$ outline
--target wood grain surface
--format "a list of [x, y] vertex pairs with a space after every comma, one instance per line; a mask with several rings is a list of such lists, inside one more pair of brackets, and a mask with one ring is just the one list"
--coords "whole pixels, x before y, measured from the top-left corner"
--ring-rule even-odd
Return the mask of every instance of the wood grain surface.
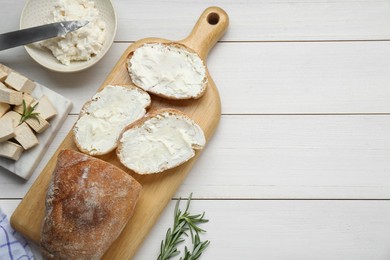
[[[119, 162], [114, 153], [99, 157], [125, 170], [142, 184], [143, 190], [135, 211], [134, 215], [119, 237], [105, 254], [104, 259], [131, 259], [147, 234], [196, 161], [200, 153], [188, 162], [178, 167], [157, 175], [139, 176], [124, 168]], [[44, 216], [46, 191], [55, 165], [58, 153], [64, 148], [77, 150], [70, 131], [64, 140], [11, 217], [11, 223], [14, 228], [28, 238], [35, 242], [39, 241], [42, 222]], [[207, 71], [208, 85], [205, 93], [200, 99], [187, 101], [170, 101], [152, 96], [151, 110], [159, 108], [175, 108], [184, 112], [197, 122], [204, 131], [207, 141], [211, 138], [219, 122], [221, 111], [221, 106], [218, 91], [209, 73]], [[228, 15], [221, 9], [214, 6], [205, 10], [199, 19], [192, 32], [187, 38], [180, 42], [198, 53], [202, 59], [206, 60], [209, 51], [224, 33], [228, 25]], [[99, 90], [110, 84], [130, 84], [131, 82], [126, 66], [127, 55], [146, 42], [169, 42], [168, 40], [156, 38], [148, 38], [136, 42], [127, 48], [120, 59]]]
[[[211, 221], [204, 226], [208, 232], [202, 237], [211, 241], [210, 246], [199, 260], [239, 260], [256, 260], [260, 259], [273, 260], [389, 260], [388, 242], [390, 238], [390, 201], [386, 200], [236, 200], [208, 200], [194, 200], [191, 206], [191, 213], [197, 213], [206, 212], [206, 217]], [[166, 229], [171, 226], [173, 220], [172, 213], [177, 201], [171, 201], [166, 208], [135, 256], [132, 260], [156, 260], [161, 242], [165, 235]], [[2, 204], [2, 210], [6, 213], [11, 214], [20, 200], [4, 200]], [[227, 236], [226, 227], [231, 227]], [[237, 238], [242, 238], [243, 243], [237, 241]], [[41, 260], [38, 254], [35, 260]]]

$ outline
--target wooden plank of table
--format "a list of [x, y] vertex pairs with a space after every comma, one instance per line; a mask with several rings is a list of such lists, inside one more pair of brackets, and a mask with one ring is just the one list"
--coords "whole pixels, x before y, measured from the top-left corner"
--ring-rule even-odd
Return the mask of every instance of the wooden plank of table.
[[[230, 27], [223, 40], [228, 41], [302, 41], [335, 40], [377, 40], [390, 39], [390, 2], [378, 0], [363, 0], [359, 1], [347, 0], [306, 1], [298, 0], [281, 0], [277, 1], [269, 0], [216, 0], [211, 3], [224, 8], [230, 16]], [[151, 0], [141, 1], [115, 0], [113, 3], [118, 14], [118, 29], [116, 41], [133, 41], [147, 37], [159, 37], [171, 39], [182, 39], [188, 34], [199, 16], [209, 5], [203, 1], [189, 0], [156, 2]], [[23, 7], [24, 1], [4, 0], [1, 5], [7, 6], [7, 12], [2, 13], [2, 20], [8, 22], [0, 24], [0, 31], [9, 31], [18, 29], [19, 17]]]
[[[206, 212], [206, 217], [211, 221], [202, 226], [208, 233], [202, 238], [211, 240], [210, 247], [204, 252], [204, 259], [224, 259], [228, 260], [245, 259], [265, 259], [269, 260], [292, 259], [311, 259], [315, 256], [315, 260], [343, 260], [347, 259], [362, 260], [370, 259], [381, 260], [386, 260], [390, 258], [389, 246], [390, 240], [390, 201], [359, 201], [333, 200], [329, 201], [303, 200], [294, 201], [266, 200], [193, 200], [191, 208], [191, 213], [198, 213]], [[161, 241], [164, 237], [166, 231], [172, 224], [173, 219], [172, 215], [176, 201], [172, 201], [165, 210], [137, 254], [134, 260], [153, 259], [157, 258]], [[6, 213], [11, 214], [19, 201], [0, 200], [0, 206]]]
[[390, 198], [390, 162], [387, 156], [390, 152], [390, 116], [223, 116], [219, 130], [192, 171], [179, 190], [176, 196], [183, 196], [193, 191], [203, 198], [279, 198], [308, 198], [355, 199], [368, 198], [386, 199]]
[[[208, 67], [219, 90], [222, 102], [222, 113], [227, 114], [323, 114], [358, 113], [390, 113], [390, 74], [387, 70], [390, 66], [390, 45], [386, 42], [324, 42], [322, 43], [218, 43], [210, 54], [208, 61]], [[78, 114], [85, 101], [91, 97], [107, 76], [129, 43], [118, 43], [113, 45], [107, 56], [94, 67], [86, 71], [70, 75], [58, 73], [52, 73], [39, 66], [27, 56], [23, 49], [16, 49], [2, 53], [2, 62], [6, 65], [17, 70], [70, 99], [74, 102], [72, 114]]]
[[[211, 223], [203, 225], [208, 232], [206, 238], [211, 241], [210, 248], [205, 252], [204, 259], [225, 259], [229, 260], [244, 259], [265, 259], [270, 260], [291, 259], [342, 260], [348, 259], [361, 260], [371, 259], [382, 260], [389, 259], [390, 225], [390, 201], [264, 201], [260, 200], [244, 201], [234, 201], [194, 201], [192, 205], [192, 211], [199, 214], [204, 210]], [[165, 229], [171, 225], [174, 202], [172, 202], [152, 231], [135, 259], [154, 259], [160, 242], [164, 235]]]
[[[195, 193], [196, 198], [229, 198], [233, 199], [270, 198], [334, 199], [338, 198], [351, 199], [390, 199], [390, 161], [387, 156], [390, 152], [390, 115], [366, 116], [362, 115], [348, 116], [248, 116], [224, 115], [215, 135], [180, 188], [175, 196], [185, 196], [191, 192]], [[4, 173], [0, 175], [0, 188], [2, 198], [21, 198], [43, 168], [78, 116], [70, 116], [30, 180], [26, 183], [13, 175]]]
[[[229, 0], [216, 0], [211, 3], [224, 8], [230, 17], [230, 27], [223, 41], [298, 41], [327, 40], [357, 40], [390, 39], [390, 3], [386, 1], [372, 1], [368, 0], [358, 1], [329, 1], [318, 1], [284, 0], [279, 1], [265, 0], [245, 0], [241, 1]], [[121, 41], [134, 40], [151, 36], [172, 39], [180, 39], [185, 37], [190, 31], [198, 15], [208, 6], [202, 1], [166, 1], [161, 5], [156, 5], [154, 1], [146, 1], [130, 2], [126, 0], [114, 1], [118, 13], [119, 25], [116, 40]], [[150, 13], [155, 14], [150, 17]]]
[[390, 45], [386, 42], [327, 42], [322, 43], [227, 43], [217, 45], [209, 57], [208, 64], [220, 92], [222, 103], [222, 112], [226, 114], [295, 114], [384, 113], [390, 112], [390, 75], [388, 71], [390, 64]]

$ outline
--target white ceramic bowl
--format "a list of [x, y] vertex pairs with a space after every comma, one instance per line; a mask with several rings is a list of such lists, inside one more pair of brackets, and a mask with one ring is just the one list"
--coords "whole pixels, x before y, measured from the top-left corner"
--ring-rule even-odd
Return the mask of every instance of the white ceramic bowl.
[[[46, 48], [41, 47], [39, 43], [30, 44], [25, 46], [25, 48], [31, 57], [42, 66], [54, 71], [61, 72], [74, 72], [86, 69], [92, 66], [100, 60], [107, 52], [113, 43], [117, 27], [117, 17], [113, 6], [110, 0], [94, 0], [96, 7], [99, 10], [100, 16], [106, 24], [106, 39], [103, 48], [98, 54], [87, 61], [75, 61], [68, 65], [64, 65], [57, 60], [52, 54], [51, 51]], [[45, 24], [45, 21], [50, 17], [50, 13], [53, 7], [54, 0], [28, 0], [25, 5], [21, 15], [20, 24], [21, 29]]]

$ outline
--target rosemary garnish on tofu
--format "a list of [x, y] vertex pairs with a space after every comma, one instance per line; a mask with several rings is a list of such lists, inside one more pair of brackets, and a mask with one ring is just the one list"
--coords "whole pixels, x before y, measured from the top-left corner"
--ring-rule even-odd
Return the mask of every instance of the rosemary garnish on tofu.
[[30, 118], [37, 120], [39, 122], [40, 122], [38, 117], [39, 113], [34, 112], [35, 109], [38, 104], [38, 102], [33, 106], [28, 106], [27, 108], [25, 100], [23, 99], [22, 103], [23, 107], [23, 111], [22, 116], [20, 120], [19, 125], [21, 124], [25, 121]]

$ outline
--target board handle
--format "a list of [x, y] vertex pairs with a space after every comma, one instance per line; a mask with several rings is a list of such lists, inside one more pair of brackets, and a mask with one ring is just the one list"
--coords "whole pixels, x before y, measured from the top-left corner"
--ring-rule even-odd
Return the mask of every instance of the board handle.
[[225, 32], [228, 26], [229, 22], [229, 18], [226, 12], [222, 9], [218, 7], [208, 7], [202, 14], [198, 20], [191, 33], [188, 37], [180, 42], [196, 51], [200, 57], [204, 60], [206, 60], [208, 54], [211, 49], [222, 36]]

